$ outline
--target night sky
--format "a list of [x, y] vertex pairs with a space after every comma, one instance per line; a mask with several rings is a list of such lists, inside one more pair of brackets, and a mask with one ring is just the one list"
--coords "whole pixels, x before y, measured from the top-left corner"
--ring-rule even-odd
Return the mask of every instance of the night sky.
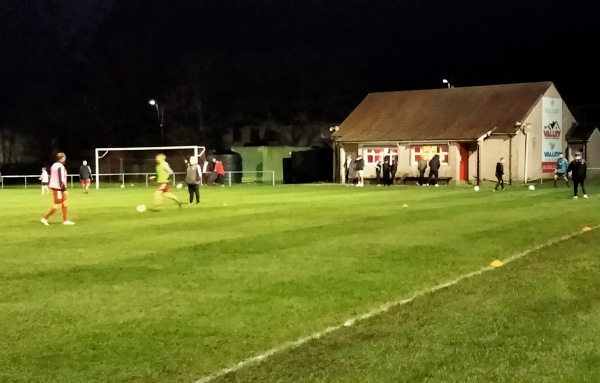
[[24, 135], [41, 158], [58, 149], [81, 153], [95, 147], [125, 145], [136, 146], [161, 144], [156, 115], [147, 102], [154, 97], [164, 109], [167, 132], [164, 144], [187, 144], [201, 141], [217, 147], [222, 131], [248, 125], [277, 125], [338, 124], [370, 92], [445, 87], [441, 80], [446, 77], [456, 87], [519, 82], [554, 81], [568, 105], [600, 104], [598, 62], [593, 59], [599, 46], [600, 1], [541, 1], [327, 0], [0, 0], [0, 90], [0, 140], [12, 134]]

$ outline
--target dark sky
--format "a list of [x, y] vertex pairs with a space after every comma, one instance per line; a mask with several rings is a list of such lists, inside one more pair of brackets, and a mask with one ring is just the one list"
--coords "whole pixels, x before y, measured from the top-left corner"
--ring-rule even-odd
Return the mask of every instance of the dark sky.
[[443, 87], [442, 78], [448, 78], [456, 87], [518, 82], [554, 81], [568, 105], [600, 103], [598, 65], [595, 59], [600, 33], [600, 1], [555, 1], [523, 0], [517, 1], [349, 0], [0, 0], [0, 66], [1, 72], [0, 127], [29, 132], [65, 143], [65, 137], [93, 135], [107, 144], [133, 144], [148, 125], [155, 123], [146, 103], [149, 98], [159, 98], [167, 108], [171, 124], [183, 127], [200, 125], [209, 130], [270, 120], [281, 123], [320, 122], [340, 122], [368, 92]]

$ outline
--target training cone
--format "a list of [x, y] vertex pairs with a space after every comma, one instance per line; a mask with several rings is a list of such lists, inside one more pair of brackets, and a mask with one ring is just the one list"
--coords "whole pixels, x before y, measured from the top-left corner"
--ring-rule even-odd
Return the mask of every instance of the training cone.
[[593, 230], [589, 227], [587, 226], [582, 228], [582, 232], [587, 232]]
[[489, 264], [493, 267], [499, 267], [503, 266], [503, 262], [502, 262], [499, 260], [495, 260]]

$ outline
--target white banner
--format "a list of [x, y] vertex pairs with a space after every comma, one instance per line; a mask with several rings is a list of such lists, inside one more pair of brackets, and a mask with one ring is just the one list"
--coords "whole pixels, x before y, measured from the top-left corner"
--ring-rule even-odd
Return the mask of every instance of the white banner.
[[562, 107], [562, 98], [556, 98], [543, 97], [542, 102], [542, 169], [543, 173], [554, 173], [556, 166], [556, 162], [560, 154], [563, 150]]

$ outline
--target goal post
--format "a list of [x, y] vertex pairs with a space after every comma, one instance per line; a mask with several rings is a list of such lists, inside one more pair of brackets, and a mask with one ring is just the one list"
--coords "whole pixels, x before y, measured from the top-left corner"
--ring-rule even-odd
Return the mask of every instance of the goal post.
[[[188, 146], [173, 146], [151, 147], [130, 147], [98, 148], [95, 149], [95, 177], [96, 189], [100, 189], [100, 177], [114, 175], [123, 177], [121, 181], [124, 183], [124, 175], [127, 173], [133, 173], [132, 169], [125, 169], [130, 166], [123, 160], [129, 160], [134, 161], [137, 172], [141, 170], [149, 171], [147, 162], [151, 163], [156, 155], [160, 153], [167, 155], [167, 161], [169, 161], [169, 152], [175, 151], [180, 159], [189, 159], [190, 155], [199, 158], [205, 155], [206, 150], [204, 146], [190, 145]], [[112, 172], [110, 165], [111, 159], [109, 155], [116, 152], [120, 157], [114, 159], [119, 161], [118, 172]], [[108, 172], [101, 170], [103, 160], [108, 163]], [[130, 158], [124, 157], [124, 152], [137, 152], [132, 154]], [[147, 152], [147, 154], [140, 153]]]

